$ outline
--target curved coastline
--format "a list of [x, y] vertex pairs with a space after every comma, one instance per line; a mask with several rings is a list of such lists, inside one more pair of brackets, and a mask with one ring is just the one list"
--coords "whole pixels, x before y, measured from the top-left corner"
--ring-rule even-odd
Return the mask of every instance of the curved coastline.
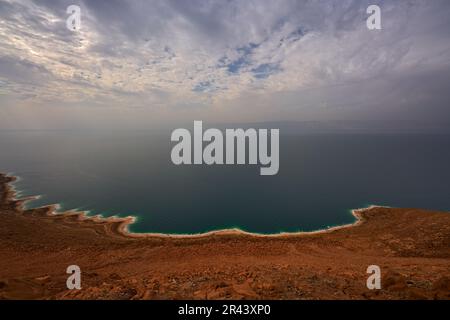
[[26, 202], [41, 198], [41, 195], [29, 196], [22, 198], [17, 197], [18, 193], [17, 189], [13, 184], [22, 178], [12, 173], [0, 173], [0, 178], [7, 180], [6, 184], [8, 200], [15, 204], [15, 209], [23, 213], [28, 211], [39, 210], [44, 210], [46, 216], [74, 218], [81, 222], [85, 221], [97, 223], [105, 223], [111, 225], [111, 230], [121, 236], [132, 239], [141, 238], [177, 238], [186, 239], [205, 238], [224, 235], [234, 235], [247, 236], [257, 238], [280, 238], [306, 236], [311, 235], [331, 232], [342, 229], [355, 227], [367, 221], [364, 217], [363, 213], [378, 208], [391, 208], [386, 206], [371, 205], [367, 207], [349, 210], [356, 220], [352, 223], [334, 226], [312, 231], [283, 232], [271, 234], [264, 234], [245, 231], [238, 228], [234, 228], [214, 230], [195, 234], [174, 234], [150, 232], [139, 233], [131, 232], [128, 227], [137, 221], [137, 216], [118, 217], [118, 216], [105, 217], [100, 214], [91, 216], [88, 211], [80, 211], [76, 209], [60, 212], [57, 210], [61, 207], [58, 203], [34, 208], [25, 208]]
[[[0, 213], [2, 220], [0, 227], [0, 299], [209, 299], [390, 299], [449, 299], [450, 280], [448, 276], [450, 232], [450, 215], [446, 212], [407, 208], [387, 208], [375, 206], [351, 211], [358, 220], [354, 223], [318, 231], [262, 235], [254, 234], [235, 229], [214, 231], [197, 235], [143, 234], [129, 233], [128, 228], [134, 218], [113, 218], [91, 217], [79, 212], [56, 213], [56, 205], [22, 211], [24, 199], [16, 199], [11, 183], [15, 178], [0, 174]], [[366, 289], [367, 266], [375, 264], [383, 267], [383, 290], [375, 292]], [[67, 265], [81, 265], [84, 271], [83, 290], [66, 290]]]

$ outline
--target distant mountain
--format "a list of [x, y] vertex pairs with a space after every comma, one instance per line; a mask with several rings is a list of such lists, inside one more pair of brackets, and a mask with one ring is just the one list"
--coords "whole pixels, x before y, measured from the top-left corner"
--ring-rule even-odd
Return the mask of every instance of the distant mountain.
[[253, 128], [257, 129], [264, 128], [277, 128], [282, 130], [283, 134], [353, 134], [357, 133], [366, 134], [380, 134], [405, 133], [450, 134], [450, 124], [427, 124], [421, 123], [385, 121], [353, 121], [343, 120], [341, 121], [281, 121], [265, 122], [243, 123], [212, 123], [204, 122], [204, 127], [213, 127], [221, 129], [230, 128]]

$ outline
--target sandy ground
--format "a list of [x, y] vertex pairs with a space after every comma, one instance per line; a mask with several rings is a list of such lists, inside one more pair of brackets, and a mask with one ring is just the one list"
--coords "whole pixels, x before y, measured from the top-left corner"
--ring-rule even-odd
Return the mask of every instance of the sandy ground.
[[[127, 221], [103, 221], [83, 218], [80, 214], [51, 215], [51, 208], [25, 211], [20, 208], [23, 201], [15, 201], [13, 191], [7, 183], [14, 179], [0, 174], [0, 299], [450, 299], [450, 213], [410, 209], [373, 208], [357, 212], [360, 220], [357, 225], [319, 233], [272, 237], [260, 237], [234, 232], [227, 232], [192, 238], [149, 237], [132, 237], [124, 233]], [[67, 290], [66, 285], [66, 267], [74, 264], [81, 267], [82, 290]], [[380, 265], [382, 276], [382, 290], [369, 290], [366, 286], [368, 265]]]

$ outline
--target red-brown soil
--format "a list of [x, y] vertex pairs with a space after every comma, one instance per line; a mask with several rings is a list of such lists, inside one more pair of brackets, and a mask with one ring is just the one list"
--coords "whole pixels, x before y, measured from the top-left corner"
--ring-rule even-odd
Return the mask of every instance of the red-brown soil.
[[[21, 210], [22, 201], [14, 201], [14, 193], [8, 183], [13, 179], [0, 174], [0, 299], [450, 299], [450, 213], [412, 209], [374, 208], [358, 211], [359, 224], [319, 233], [267, 237], [250, 235], [232, 231], [187, 238], [149, 236], [135, 237], [125, 234], [126, 221], [118, 221], [87, 219], [79, 214], [53, 215], [51, 208]], [[368, 290], [366, 286], [366, 270], [369, 265], [380, 265], [382, 276], [382, 290]], [[70, 290], [66, 289], [66, 267], [76, 264], [81, 268], [82, 290]]]

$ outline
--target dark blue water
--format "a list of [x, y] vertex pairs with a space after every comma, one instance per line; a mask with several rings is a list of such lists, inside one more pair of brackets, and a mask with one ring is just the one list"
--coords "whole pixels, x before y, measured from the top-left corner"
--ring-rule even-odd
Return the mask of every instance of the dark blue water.
[[280, 144], [280, 170], [277, 176], [259, 176], [259, 166], [174, 166], [170, 159], [171, 146], [170, 135], [148, 131], [136, 132], [89, 132], [51, 131], [45, 132], [0, 132], [0, 171], [17, 174], [21, 179], [16, 185], [23, 195], [43, 195], [40, 199], [28, 204], [32, 206], [60, 203], [64, 209], [90, 210], [92, 214], [127, 216], [136, 215], [139, 221], [130, 228], [136, 232], [195, 233], [233, 227], [260, 233], [275, 233], [283, 231], [309, 231], [355, 221], [349, 210], [374, 204], [390, 206], [450, 210], [450, 135], [284, 135], [281, 131]]

